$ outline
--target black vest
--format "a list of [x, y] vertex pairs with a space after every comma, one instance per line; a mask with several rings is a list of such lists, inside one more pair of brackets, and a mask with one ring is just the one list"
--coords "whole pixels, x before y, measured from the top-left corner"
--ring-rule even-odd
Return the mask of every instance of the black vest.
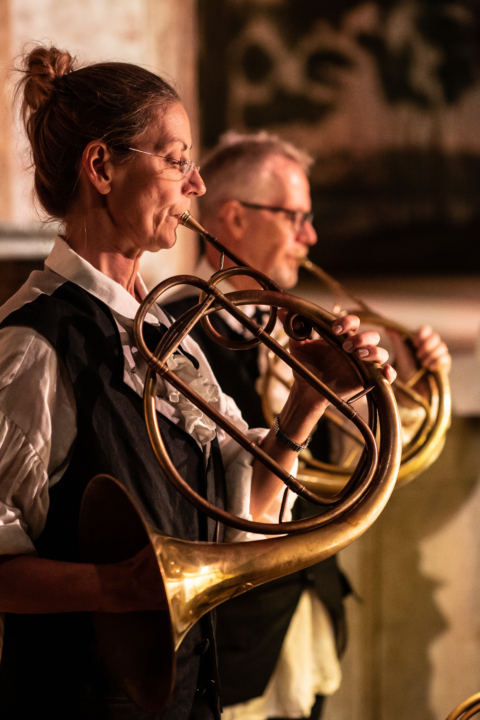
[[[41, 295], [7, 317], [0, 327], [21, 325], [34, 328], [53, 346], [66, 367], [72, 383], [77, 407], [77, 436], [69, 466], [62, 478], [50, 491], [50, 505], [45, 528], [35, 545], [39, 556], [63, 561], [78, 561], [77, 531], [80, 503], [88, 481], [98, 473], [110, 474], [122, 483], [137, 501], [146, 520], [167, 534], [193, 541], [213, 539], [214, 523], [198, 513], [173, 487], [161, 470], [149, 441], [144, 420], [142, 399], [123, 382], [124, 364], [122, 347], [114, 318], [106, 305], [74, 284], [67, 282], [50, 295]], [[118, 717], [110, 710], [100, 710], [105, 698], [118, 693], [111, 685], [97, 651], [89, 614], [73, 613], [53, 615], [7, 615], [3, 658], [0, 667], [0, 716], [8, 720], [45, 716], [56, 720]], [[177, 652], [177, 681], [172, 699], [161, 720], [185, 720], [190, 716], [195, 699], [200, 695], [210, 698], [210, 717], [216, 712], [218, 683], [216, 678], [211, 618], [207, 616], [190, 631]], [[225, 494], [223, 469], [218, 443], [214, 440], [207, 468], [202, 452], [191, 436], [157, 412], [161, 433], [170, 455], [183, 478], [203, 496], [223, 508]], [[139, 718], [144, 716], [120, 697], [122, 708], [118, 718]], [[92, 701], [94, 710], [82, 711], [83, 703]], [[207, 636], [210, 642], [210, 651], [203, 652]]]
[[[217, 637], [222, 698], [226, 706], [243, 702], [262, 695], [274, 670], [287, 631], [303, 590], [308, 587], [312, 587], [329, 611], [335, 628], [338, 652], [344, 651], [346, 639], [343, 599], [351, 590], [347, 579], [339, 568], [334, 556], [307, 569], [262, 585], [217, 607]], [[204, 352], [222, 390], [233, 397], [250, 427], [265, 427], [265, 420], [260, 399], [254, 385], [259, 375], [258, 348], [235, 351], [220, 346], [205, 333], [198, 323], [190, 334]], [[311, 445], [317, 458], [328, 460], [329, 442], [327, 424], [321, 422]], [[214, 329], [228, 339], [239, 340], [240, 336], [222, 318], [217, 312], [209, 316]], [[166, 303], [165, 309], [177, 318], [199, 301], [196, 296]], [[299, 498], [293, 508], [294, 519], [300, 519], [319, 512], [319, 508]]]

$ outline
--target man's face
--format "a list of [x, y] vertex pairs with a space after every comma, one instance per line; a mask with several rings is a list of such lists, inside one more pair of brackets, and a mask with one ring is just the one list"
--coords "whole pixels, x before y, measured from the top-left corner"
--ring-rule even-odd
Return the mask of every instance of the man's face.
[[307, 256], [310, 247], [316, 243], [317, 238], [315, 230], [309, 221], [299, 222], [298, 214], [311, 212], [310, 188], [308, 180], [304, 172], [298, 164], [284, 157], [275, 155], [267, 159], [256, 179], [256, 188], [250, 197], [236, 198], [241, 201], [274, 208], [297, 211], [297, 223], [293, 220], [292, 213], [273, 211], [266, 209], [243, 207], [245, 215], [245, 229], [238, 247], [238, 254], [254, 267], [267, 275], [285, 289], [294, 288], [298, 279], [298, 270], [300, 261]]

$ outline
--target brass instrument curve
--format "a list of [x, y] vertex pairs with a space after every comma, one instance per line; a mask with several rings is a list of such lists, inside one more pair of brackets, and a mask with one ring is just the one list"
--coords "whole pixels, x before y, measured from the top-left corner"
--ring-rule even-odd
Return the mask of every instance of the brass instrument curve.
[[[152, 567], [152, 580], [165, 604], [165, 611], [155, 613], [97, 614], [94, 621], [100, 644], [108, 663], [130, 697], [144, 711], [154, 713], [165, 707], [173, 688], [175, 675], [175, 652], [190, 628], [206, 613], [220, 603], [263, 583], [307, 567], [331, 556], [361, 536], [382, 512], [395, 486], [401, 455], [399, 418], [393, 393], [379, 368], [350, 355], [345, 356], [367, 390], [371, 411], [368, 423], [359, 417], [348, 401], [344, 401], [281, 348], [269, 334], [279, 308], [314, 328], [340, 353], [342, 340], [329, 329], [333, 319], [329, 313], [306, 301], [284, 293], [268, 278], [234, 257], [239, 267], [233, 271], [253, 274], [264, 289], [223, 294], [216, 285], [224, 275], [223, 270], [207, 282], [191, 276], [179, 276], [160, 283], [144, 300], [135, 319], [134, 330], [137, 347], [149, 366], [144, 390], [144, 406], [148, 433], [161, 467], [167, 477], [197, 508], [213, 518], [239, 529], [284, 536], [279, 538], [224, 544], [186, 541], [169, 537], [146, 524], [123, 488], [116, 480], [105, 475], [94, 477], [85, 492], [80, 521], [81, 542], [84, 559], [90, 562], [115, 562], [132, 557], [147, 545]], [[254, 342], [263, 342], [308, 381], [342, 413], [354, 423], [365, 439], [366, 451], [346, 487], [334, 497], [313, 494], [279, 466], [208, 404], [200, 399], [168, 369], [168, 359], [196, 323], [200, 321], [208, 326], [208, 314], [226, 308], [250, 331]], [[155, 399], [157, 373], [193, 401], [222, 428], [284, 481], [287, 487], [301, 496], [330, 508], [322, 515], [298, 522], [252, 523], [217, 508], [193, 492], [180, 476], [166, 452], [156, 421]], [[147, 348], [142, 335], [142, 325], [149, 308], [167, 289], [185, 283], [196, 285], [203, 293], [199, 304], [172, 324], [153, 353]], [[271, 307], [270, 319], [265, 328], [259, 327], [242, 312], [241, 306], [250, 303], [265, 304]], [[185, 222], [198, 231], [199, 224], [186, 218]], [[378, 444], [375, 438], [377, 419], [380, 430]], [[110, 507], [106, 518], [104, 508]]]
[[[409, 399], [411, 403], [423, 409], [424, 417], [412, 438], [404, 445], [397, 483], [400, 486], [408, 483], [429, 467], [439, 456], [443, 448], [451, 417], [451, 399], [449, 382], [447, 373], [442, 370], [433, 372], [420, 368], [407, 382], [395, 381], [394, 386]], [[336, 317], [351, 311], [367, 325], [374, 325], [399, 333], [413, 354], [414, 348], [412, 342], [414, 334], [402, 325], [379, 314], [373, 310], [360, 298], [350, 292], [337, 280], [306, 258], [300, 264], [318, 279], [334, 295], [335, 303], [332, 312]], [[350, 464], [333, 464], [321, 461], [312, 456], [311, 452], [306, 451], [301, 455], [302, 465], [298, 475], [302, 482], [314, 492], [336, 494], [344, 487], [353, 470]], [[278, 359], [270, 356], [262, 381], [262, 404], [267, 423], [271, 423], [275, 414], [271, 397], [271, 385], [276, 382], [285, 385], [289, 382], [278, 368]], [[353, 433], [331, 412], [327, 411], [328, 419], [359, 446], [359, 437]], [[428, 395], [427, 399], [415, 391], [414, 386], [423, 375], [428, 387]], [[356, 306], [343, 311], [342, 307], [347, 301]]]
[[480, 693], [476, 693], [463, 702], [452, 711], [448, 716], [446, 720], [467, 720], [480, 712]]

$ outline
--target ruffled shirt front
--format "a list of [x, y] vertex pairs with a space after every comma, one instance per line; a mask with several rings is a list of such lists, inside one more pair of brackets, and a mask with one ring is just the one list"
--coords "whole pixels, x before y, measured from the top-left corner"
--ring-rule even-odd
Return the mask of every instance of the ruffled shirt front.
[[[2, 360], [0, 372], [0, 554], [35, 553], [34, 542], [43, 530], [49, 505], [49, 488], [61, 479], [68, 465], [76, 433], [76, 411], [74, 395], [67, 372], [50, 344], [35, 330], [25, 327], [7, 327], [0, 330], [0, 356]], [[27, 302], [31, 302], [42, 293], [50, 294], [67, 281], [75, 283], [109, 306], [118, 328], [124, 355], [124, 382], [142, 397], [147, 365], [136, 348], [133, 337], [133, 321], [139, 305], [136, 299], [117, 283], [103, 274], [74, 252], [59, 236], [42, 272], [34, 272], [25, 285], [0, 310], [0, 321]], [[159, 378], [156, 402], [157, 410], [189, 432], [200, 445], [207, 445], [217, 433], [225, 468], [227, 489], [227, 506], [230, 512], [249, 518], [251, 474], [251, 456], [170, 385]], [[203, 354], [194, 341], [187, 337], [182, 346], [199, 361], [198, 371], [183, 354], [175, 354], [169, 362], [172, 369], [239, 429], [246, 433], [251, 440], [258, 442], [265, 434], [265, 429], [249, 430], [233, 400], [222, 393]], [[147, 323], [170, 325], [170, 320], [157, 305], [146, 316]], [[138, 277], [136, 291], [142, 299], [147, 292], [143, 282]]]

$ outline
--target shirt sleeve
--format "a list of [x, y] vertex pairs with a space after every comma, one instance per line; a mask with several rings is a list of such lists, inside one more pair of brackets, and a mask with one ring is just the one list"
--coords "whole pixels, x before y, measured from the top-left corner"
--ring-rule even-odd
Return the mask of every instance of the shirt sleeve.
[[44, 338], [31, 329], [22, 327], [8, 327], [0, 330], [0, 353], [2, 360], [0, 375], [0, 554], [34, 553], [33, 543], [43, 530], [49, 505], [49, 488], [61, 478], [68, 464], [69, 454], [76, 435], [76, 417], [74, 396], [66, 371], [59, 361], [53, 348]]

